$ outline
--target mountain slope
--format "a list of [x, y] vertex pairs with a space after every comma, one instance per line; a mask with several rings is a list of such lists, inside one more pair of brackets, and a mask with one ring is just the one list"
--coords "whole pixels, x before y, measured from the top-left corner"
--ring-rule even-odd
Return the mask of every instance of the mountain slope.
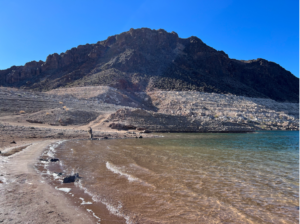
[[135, 29], [110, 37], [106, 40], [93, 44], [81, 45], [58, 55], [56, 53], [48, 56], [45, 62], [41, 61], [27, 63], [23, 66], [14, 66], [5, 70], [0, 70], [0, 86], [15, 87], [37, 90], [48, 90], [60, 87], [99, 85], [107, 85], [121, 89], [139, 91], [160, 89], [165, 90], [194, 90], [206, 92], [227, 93], [252, 97], [270, 98], [279, 101], [299, 102], [299, 79], [276, 63], [261, 59], [246, 61], [231, 59], [222, 51], [218, 51], [208, 46], [196, 37], [181, 39], [175, 32], [169, 33], [163, 30], [153, 30], [146, 28]]

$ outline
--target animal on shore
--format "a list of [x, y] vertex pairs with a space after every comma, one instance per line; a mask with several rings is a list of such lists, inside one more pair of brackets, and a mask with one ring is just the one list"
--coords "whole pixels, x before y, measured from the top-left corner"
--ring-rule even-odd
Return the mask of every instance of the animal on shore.
[[93, 138], [92, 129], [93, 128], [89, 127], [88, 132], [91, 139]]

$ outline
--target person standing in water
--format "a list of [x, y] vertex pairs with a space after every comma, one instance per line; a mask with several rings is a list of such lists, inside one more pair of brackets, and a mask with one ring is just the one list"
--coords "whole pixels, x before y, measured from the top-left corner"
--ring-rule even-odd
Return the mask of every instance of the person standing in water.
[[91, 139], [93, 138], [92, 129], [90, 126], [88, 132]]

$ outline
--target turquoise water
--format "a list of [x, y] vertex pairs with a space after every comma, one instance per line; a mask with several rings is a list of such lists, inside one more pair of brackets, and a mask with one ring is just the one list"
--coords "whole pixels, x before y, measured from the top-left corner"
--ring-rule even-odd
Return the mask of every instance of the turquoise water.
[[56, 156], [62, 160], [62, 167], [66, 173], [77, 172], [83, 177], [77, 185], [93, 196], [93, 200], [103, 203], [114, 214], [124, 217], [127, 223], [299, 223], [299, 132], [291, 131], [266, 131], [257, 133], [237, 134], [160, 134], [165, 137], [150, 139], [128, 139], [93, 141], [71, 141], [65, 142], [58, 148]]

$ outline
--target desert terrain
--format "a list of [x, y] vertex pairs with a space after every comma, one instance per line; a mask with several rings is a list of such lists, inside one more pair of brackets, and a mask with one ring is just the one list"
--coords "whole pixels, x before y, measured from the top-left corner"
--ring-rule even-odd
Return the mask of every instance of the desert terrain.
[[87, 127], [93, 128], [93, 140], [101, 141], [112, 138], [136, 138], [155, 137], [157, 132], [251, 132], [259, 130], [299, 130], [299, 103], [277, 102], [271, 99], [236, 96], [232, 94], [221, 94], [192, 91], [165, 91], [129, 92], [106, 86], [93, 87], [84, 87], [62, 88], [44, 92], [37, 92], [5, 87], [0, 87], [0, 149], [1, 153], [0, 160], [0, 223], [93, 223], [95, 220], [85, 212], [74, 206], [64, 197], [62, 192], [57, 191], [41, 178], [40, 174], [36, 172], [35, 165], [39, 159], [41, 154], [49, 145], [62, 139], [88, 139]]

